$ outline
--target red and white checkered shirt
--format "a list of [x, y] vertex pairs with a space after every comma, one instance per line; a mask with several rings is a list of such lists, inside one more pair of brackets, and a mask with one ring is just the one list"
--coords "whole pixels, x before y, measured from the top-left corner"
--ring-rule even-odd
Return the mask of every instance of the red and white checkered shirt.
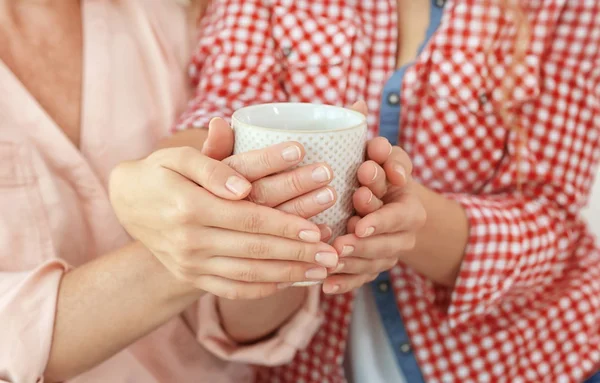
[[[445, 291], [401, 263], [391, 271], [397, 302], [426, 382], [579, 382], [600, 368], [600, 251], [578, 215], [588, 196], [600, 154], [600, 2], [596, 0], [521, 0], [532, 31], [525, 60], [517, 67], [518, 78], [512, 94], [501, 98], [502, 79], [508, 76], [517, 30], [509, 14], [489, 0], [449, 0], [440, 27], [405, 76], [401, 97], [402, 106], [400, 143], [413, 159], [415, 179], [463, 204], [470, 221], [470, 237], [455, 288]], [[348, 105], [361, 98], [368, 102], [371, 133], [376, 135], [383, 84], [395, 69], [397, 33], [396, 0], [214, 0], [200, 26], [200, 37], [190, 71], [198, 92], [177, 127], [205, 126], [214, 115], [228, 118], [235, 109], [249, 104], [280, 101], [296, 101]], [[289, 365], [260, 371], [258, 382], [344, 382], [342, 365], [353, 294], [322, 299], [327, 319], [307, 349], [300, 351]], [[517, 119], [517, 124], [526, 134], [525, 145], [519, 145], [518, 135], [497, 112], [506, 106]], [[517, 183], [518, 173], [525, 176], [519, 189]]]

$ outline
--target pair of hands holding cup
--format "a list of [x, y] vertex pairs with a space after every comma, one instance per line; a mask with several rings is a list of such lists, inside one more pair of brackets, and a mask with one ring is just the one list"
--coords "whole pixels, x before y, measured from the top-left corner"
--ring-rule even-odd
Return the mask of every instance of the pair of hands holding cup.
[[[383, 138], [372, 139], [367, 145], [367, 160], [359, 167], [357, 177], [362, 186], [353, 194], [353, 204], [357, 215], [348, 221], [348, 234], [335, 239], [332, 245], [327, 244], [332, 232], [327, 226], [314, 224], [307, 219], [333, 206], [336, 196], [335, 190], [328, 186], [334, 175], [327, 164], [315, 164], [294, 168], [304, 157], [304, 148], [297, 142], [287, 142], [256, 151], [230, 156], [233, 148], [233, 133], [225, 121], [216, 119], [211, 122], [209, 135], [202, 152], [186, 147], [159, 150], [145, 159], [118, 165], [111, 177], [111, 198], [116, 214], [130, 235], [144, 244], [178, 279], [192, 284], [199, 289], [228, 299], [250, 299], [267, 297], [295, 282], [322, 281], [324, 293], [344, 293], [372, 280], [381, 272], [389, 269], [397, 263], [399, 254], [414, 247], [417, 230], [424, 224], [425, 213], [411, 182], [412, 165], [406, 153]], [[364, 103], [355, 107], [365, 113]], [[138, 182], [123, 182], [132, 178]]]

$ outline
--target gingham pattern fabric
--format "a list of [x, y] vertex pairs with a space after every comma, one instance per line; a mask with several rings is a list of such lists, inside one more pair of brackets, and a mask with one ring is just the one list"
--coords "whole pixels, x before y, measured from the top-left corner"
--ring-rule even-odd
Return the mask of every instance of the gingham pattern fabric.
[[[447, 2], [440, 27], [403, 79], [400, 142], [413, 160], [416, 180], [464, 205], [470, 224], [470, 239], [455, 288], [451, 290], [440, 288], [401, 263], [391, 270], [397, 302], [426, 382], [579, 382], [600, 367], [600, 252], [577, 214], [586, 201], [600, 153], [600, 3], [596, 0], [521, 0], [531, 34], [526, 56], [516, 69], [516, 86], [506, 98], [502, 96], [502, 80], [508, 77], [517, 28], [510, 13], [492, 1], [460, 0]], [[249, 104], [273, 101], [301, 101], [348, 105], [360, 97], [368, 101], [371, 132], [375, 136], [383, 84], [395, 69], [397, 23], [396, 0], [214, 0], [200, 26], [200, 38], [190, 71], [198, 92], [177, 128], [204, 127], [212, 116], [229, 117], [234, 109]], [[307, 348], [299, 352], [289, 365], [259, 371], [257, 382], [345, 382], [342, 365], [353, 295], [334, 297], [323, 297], [322, 304], [328, 319]], [[524, 135], [517, 134], [500, 111], [507, 108]]]

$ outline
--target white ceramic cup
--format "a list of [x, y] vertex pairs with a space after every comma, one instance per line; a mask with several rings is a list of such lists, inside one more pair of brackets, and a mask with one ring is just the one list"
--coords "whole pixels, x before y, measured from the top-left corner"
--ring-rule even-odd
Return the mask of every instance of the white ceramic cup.
[[356, 173], [365, 156], [367, 129], [366, 118], [361, 113], [345, 108], [327, 105], [300, 103], [275, 103], [250, 106], [239, 109], [232, 115], [232, 126], [235, 133], [235, 141], [234, 154], [265, 148], [282, 142], [297, 141], [304, 146], [306, 154], [300, 165], [322, 162], [329, 164], [333, 171], [334, 178], [330, 185], [336, 190], [338, 198], [334, 206], [312, 218], [312, 222], [327, 224], [332, 230], [332, 240], [337, 236], [345, 234], [348, 219], [353, 215], [352, 195], [359, 185]]

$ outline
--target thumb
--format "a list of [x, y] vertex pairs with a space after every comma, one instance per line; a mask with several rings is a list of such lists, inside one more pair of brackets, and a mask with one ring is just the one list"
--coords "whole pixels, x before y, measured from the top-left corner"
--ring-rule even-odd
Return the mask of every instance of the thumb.
[[163, 149], [153, 153], [144, 160], [148, 162], [177, 173], [207, 190], [213, 194], [219, 197], [230, 200], [240, 200], [246, 197], [249, 193], [252, 186], [250, 182], [239, 173], [224, 163], [202, 154], [196, 149], [189, 147], [179, 147], [173, 148]]
[[368, 113], [368, 109], [367, 105], [364, 100], [359, 100], [352, 105], [350, 109], [357, 111], [366, 116]]
[[208, 127], [209, 131], [208, 136], [202, 148], [202, 154], [203, 154], [209, 157], [220, 161], [230, 156], [233, 152], [234, 140], [234, 133], [233, 131], [226, 121], [221, 118], [213, 118], [210, 122]]

